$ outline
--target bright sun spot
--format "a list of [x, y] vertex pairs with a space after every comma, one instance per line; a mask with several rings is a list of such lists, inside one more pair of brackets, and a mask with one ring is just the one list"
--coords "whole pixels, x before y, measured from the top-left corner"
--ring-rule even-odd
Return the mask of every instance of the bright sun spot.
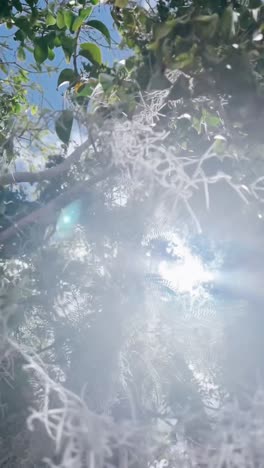
[[178, 242], [172, 250], [173, 257], [176, 259], [171, 261], [161, 261], [159, 264], [159, 273], [162, 277], [165, 280], [170, 284], [173, 289], [178, 291], [181, 293], [188, 293], [193, 294], [200, 286], [213, 280], [213, 273], [209, 271], [198, 256], [193, 255], [189, 248], [183, 244]]
[[68, 215], [64, 215], [63, 218], [63, 223], [68, 224], [71, 222], [71, 217]]

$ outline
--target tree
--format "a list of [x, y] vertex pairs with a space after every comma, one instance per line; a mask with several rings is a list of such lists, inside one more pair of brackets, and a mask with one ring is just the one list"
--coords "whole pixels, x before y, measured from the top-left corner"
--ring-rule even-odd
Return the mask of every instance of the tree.
[[[242, 287], [237, 292], [227, 273], [238, 271], [242, 257], [227, 251], [225, 243], [241, 241], [243, 247], [262, 235], [260, 223], [263, 177], [262, 93], [263, 81], [263, 7], [261, 2], [172, 1], [144, 9], [136, 4], [116, 0], [109, 8], [122, 38], [121, 47], [129, 47], [133, 52], [129, 58], [111, 67], [103, 65], [99, 45], [83, 40], [83, 35], [96, 28], [110, 44], [110, 34], [106, 25], [98, 19], [90, 19], [94, 6], [93, 2], [46, 3], [42, 8], [34, 2], [6, 2], [1, 5], [0, 15], [7, 28], [15, 28], [18, 57], [34, 53], [33, 71], [41, 72], [58, 51], [62, 50], [68, 65], [59, 72], [57, 85], [67, 84], [65, 95], [67, 106], [60, 113], [41, 109], [25, 123], [23, 113], [28, 103], [25, 91], [30, 75], [20, 68], [12, 79], [6, 78], [0, 91], [0, 98], [4, 104], [1, 121], [5, 146], [11, 127], [13, 147], [2, 154], [15, 164], [17, 155], [17, 128], [31, 137], [41, 155], [46, 141], [40, 134], [44, 124], [55, 131], [62, 145], [46, 157], [46, 165], [41, 170], [3, 172], [0, 176], [3, 221], [0, 240], [2, 246], [1, 317], [1, 404], [5, 411], [0, 428], [2, 466], [48, 466], [73, 467], [154, 465], [165, 457], [171, 466], [202, 463], [206, 466], [227, 466], [231, 459], [239, 466], [257, 466], [261, 455], [263, 391], [255, 394], [256, 375], [262, 385], [262, 367], [261, 296], [257, 308], [249, 297], [250, 283], [240, 275]], [[86, 138], [71, 151], [71, 140], [75, 123]], [[15, 191], [12, 184], [35, 183], [34, 201], [26, 190]], [[243, 368], [239, 366], [241, 336], [244, 344]], [[179, 449], [179, 441], [188, 445], [185, 459]], [[240, 405], [228, 407], [230, 397], [235, 397]], [[251, 229], [247, 235], [245, 226], [250, 222]], [[244, 262], [253, 261], [250, 252]], [[7, 97], [5, 85], [12, 88]], [[237, 228], [226, 217], [226, 211]]]

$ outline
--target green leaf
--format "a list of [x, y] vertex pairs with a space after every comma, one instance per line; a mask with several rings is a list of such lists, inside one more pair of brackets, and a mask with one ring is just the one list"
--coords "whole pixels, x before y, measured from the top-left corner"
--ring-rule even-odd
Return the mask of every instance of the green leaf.
[[91, 0], [91, 2], [93, 5], [97, 5], [99, 2], [99, 0]]
[[232, 6], [228, 6], [224, 11], [224, 12], [221, 18], [220, 27], [220, 32], [221, 36], [224, 40], [228, 40], [232, 37], [233, 29], [233, 11]]
[[102, 63], [102, 57], [100, 48], [95, 44], [86, 42], [80, 45], [81, 51], [80, 49], [79, 55], [80, 55], [86, 58], [93, 63], [101, 65]]
[[64, 13], [64, 21], [66, 26], [70, 31], [72, 28], [72, 26], [76, 17], [73, 12], [69, 10], [65, 10]]
[[197, 35], [203, 39], [207, 40], [212, 39], [215, 35], [218, 29], [219, 25], [219, 14], [215, 13], [211, 15], [202, 15], [195, 17], [193, 21], [194, 21], [195, 26]]
[[249, 3], [249, 8], [251, 9], [255, 9], [261, 7], [263, 2], [260, 0], [250, 0]]
[[55, 130], [57, 135], [63, 143], [67, 144], [69, 143], [73, 122], [73, 112], [69, 110], [64, 110], [56, 121], [55, 124]]
[[77, 75], [76, 74], [73, 70], [69, 68], [64, 68], [66, 69], [62, 70], [58, 78], [57, 87], [59, 87], [64, 84], [73, 82], [77, 79]]
[[17, 102], [15, 103], [14, 104], [12, 110], [13, 113], [18, 114], [19, 114], [19, 113], [21, 110], [21, 105]]
[[26, 57], [25, 51], [23, 47], [21, 46], [20, 46], [17, 51], [17, 57], [19, 61], [25, 61]]
[[19, 73], [21, 82], [24, 83], [30, 82], [29, 81], [28, 74], [29, 72], [25, 70], [21, 69], [20, 69]]
[[62, 40], [60, 36], [58, 35], [56, 35], [53, 41], [54, 48], [55, 47], [60, 47], [62, 44]]
[[24, 31], [28, 31], [31, 26], [30, 22], [28, 20], [25, 16], [21, 16], [15, 19], [15, 25], [19, 28]]
[[79, 15], [83, 20], [85, 20], [91, 15], [93, 8], [94, 7], [86, 7], [88, 8], [84, 8], [80, 10]]
[[109, 45], [111, 44], [111, 38], [110, 33], [108, 29], [103, 22], [102, 22], [98, 20], [92, 20], [85, 23], [89, 26], [101, 32], [106, 39]]
[[221, 120], [218, 115], [216, 115], [209, 111], [204, 109], [202, 112], [202, 119], [208, 126], [217, 128], [218, 127], [220, 126], [221, 122]]
[[84, 21], [84, 19], [79, 16], [77, 17], [76, 17], [73, 23], [72, 27], [72, 31], [75, 32], [80, 29], [80, 28], [82, 25]]
[[25, 0], [28, 5], [29, 5], [32, 9], [34, 5], [34, 1], [32, 0]]
[[36, 115], [38, 111], [38, 107], [37, 105], [34, 105], [30, 106], [30, 109], [32, 116]]
[[76, 45], [76, 39], [68, 36], [62, 36], [61, 38], [61, 42], [62, 46], [65, 56], [67, 63], [69, 63], [72, 55], [75, 49]]
[[57, 25], [59, 29], [63, 29], [65, 26], [64, 14], [62, 10], [59, 10], [57, 13]]
[[178, 54], [173, 60], [170, 54], [170, 50], [166, 51], [166, 47], [162, 50], [164, 57], [164, 63], [166, 63], [175, 69], [185, 70], [189, 70], [193, 65], [195, 61], [197, 52], [197, 46], [198, 45], [194, 44], [193, 45], [189, 51]]
[[35, 45], [34, 50], [34, 57], [38, 65], [44, 62], [48, 57], [48, 46], [46, 42], [44, 41], [38, 40]]
[[63, 50], [65, 57], [66, 63], [69, 64], [71, 60], [72, 54], [69, 50], [64, 48], [65, 47], [61, 47], [63, 48]]
[[82, 91], [78, 92], [78, 97], [90, 97], [93, 91], [94, 91], [95, 85], [87, 84], [80, 90]]
[[12, 29], [14, 24], [13, 22], [8, 20], [7, 22], [6, 20], [6, 24], [5, 24], [7, 29]]
[[46, 25], [48, 26], [52, 26], [56, 24], [56, 18], [50, 13], [49, 12], [46, 18]]
[[21, 13], [22, 13], [23, 9], [21, 4], [19, 0], [13, 0], [13, 4], [14, 6], [17, 10], [18, 11]]
[[126, 8], [128, 4], [128, 0], [115, 0], [114, 5], [116, 6], [114, 7], [122, 8]]
[[0, 62], [0, 69], [3, 73], [8, 74], [8, 71], [5, 65], [5, 64]]
[[54, 60], [55, 56], [55, 54], [53, 50], [49, 48], [48, 49], [48, 58], [50, 61]]
[[106, 92], [113, 87], [114, 77], [108, 74], [104, 73], [100, 73], [99, 76], [99, 81], [102, 86], [102, 87], [105, 93]]
[[18, 29], [15, 34], [14, 36], [14, 40], [17, 41], [21, 41], [19, 42], [24, 43], [24, 41], [26, 37], [25, 33], [20, 29]]
[[45, 39], [47, 43], [49, 48], [52, 49], [53, 49], [55, 45], [56, 33], [55, 31], [50, 31], [45, 37]]
[[155, 41], [160, 40], [166, 37], [170, 34], [177, 24], [177, 20], [175, 19], [171, 20], [170, 20], [163, 23], [159, 23], [155, 25], [153, 30], [153, 34]]

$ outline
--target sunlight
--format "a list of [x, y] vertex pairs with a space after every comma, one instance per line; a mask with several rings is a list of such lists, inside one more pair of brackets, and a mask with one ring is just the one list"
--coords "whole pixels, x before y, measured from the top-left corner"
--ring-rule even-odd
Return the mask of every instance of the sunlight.
[[198, 288], [213, 280], [214, 277], [213, 272], [209, 271], [203, 263], [200, 257], [193, 255], [190, 249], [181, 243], [177, 242], [172, 252], [174, 257], [178, 257], [173, 261], [161, 261], [159, 265], [159, 272], [163, 279], [169, 283], [173, 289], [181, 293], [185, 293], [194, 294]]
[[68, 215], [64, 215], [62, 219], [63, 223], [67, 224], [71, 222], [71, 217]]

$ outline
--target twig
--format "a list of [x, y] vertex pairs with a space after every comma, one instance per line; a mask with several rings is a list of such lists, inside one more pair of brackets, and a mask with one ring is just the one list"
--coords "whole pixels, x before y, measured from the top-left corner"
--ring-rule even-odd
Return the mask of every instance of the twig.
[[47, 351], [55, 347], [57, 343], [55, 342], [57, 341], [53, 341], [51, 344], [43, 348], [41, 348], [38, 350], [36, 352], [37, 355]]

